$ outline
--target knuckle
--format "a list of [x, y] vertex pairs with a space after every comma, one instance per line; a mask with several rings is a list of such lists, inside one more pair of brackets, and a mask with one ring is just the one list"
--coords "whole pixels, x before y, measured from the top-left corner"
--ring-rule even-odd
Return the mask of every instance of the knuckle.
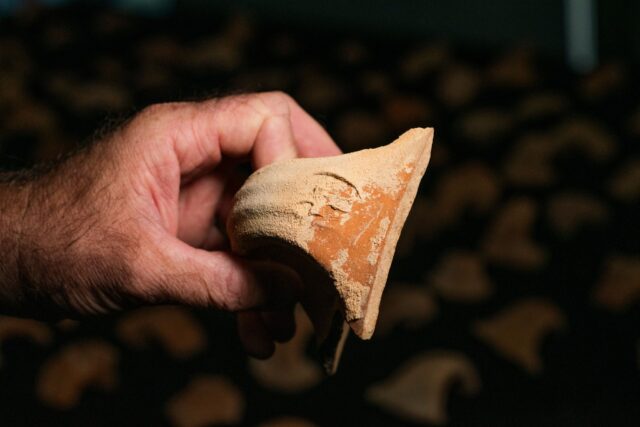
[[266, 106], [267, 110], [272, 114], [277, 115], [289, 114], [289, 103], [293, 101], [291, 97], [284, 92], [280, 91], [273, 91], [271, 92], [267, 92], [261, 93], [257, 95], [259, 101]]
[[160, 103], [158, 104], [153, 104], [145, 107], [138, 115], [139, 118], [155, 118], [163, 115], [172, 108], [172, 103]]
[[172, 102], [174, 103], [165, 103], [153, 104], [146, 107], [139, 112], [134, 119], [133, 124], [147, 124], [150, 122], [154, 122], [165, 121], [169, 116], [173, 115], [178, 111], [184, 108], [188, 103]]

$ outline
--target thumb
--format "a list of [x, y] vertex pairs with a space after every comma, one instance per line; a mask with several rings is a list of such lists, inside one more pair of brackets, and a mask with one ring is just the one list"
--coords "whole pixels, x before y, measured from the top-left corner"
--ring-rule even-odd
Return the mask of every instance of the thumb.
[[176, 239], [161, 249], [161, 260], [155, 260], [155, 272], [156, 280], [152, 280], [146, 292], [174, 303], [233, 311], [239, 311], [258, 307], [265, 308], [279, 308], [293, 304], [300, 293], [301, 286], [299, 276], [292, 270], [287, 267], [266, 262], [251, 262], [224, 251], [210, 252], [192, 247]]

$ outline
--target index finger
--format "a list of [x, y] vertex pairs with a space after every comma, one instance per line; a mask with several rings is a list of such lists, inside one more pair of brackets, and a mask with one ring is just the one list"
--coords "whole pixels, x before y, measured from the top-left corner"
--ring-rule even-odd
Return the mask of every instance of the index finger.
[[187, 111], [172, 110], [183, 117], [166, 122], [174, 124], [171, 132], [176, 153], [183, 175], [197, 169], [215, 167], [224, 157], [241, 158], [251, 158], [255, 168], [259, 168], [276, 161], [298, 157], [311, 157], [336, 155], [342, 153], [324, 129], [289, 96], [280, 92], [261, 93], [233, 96], [188, 105]]

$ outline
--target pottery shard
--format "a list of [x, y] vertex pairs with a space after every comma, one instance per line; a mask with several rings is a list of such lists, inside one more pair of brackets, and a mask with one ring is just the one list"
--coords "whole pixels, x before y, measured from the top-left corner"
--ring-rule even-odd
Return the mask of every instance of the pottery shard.
[[504, 136], [513, 126], [514, 122], [513, 115], [511, 112], [496, 108], [486, 107], [484, 108], [475, 110], [465, 115], [456, 125], [460, 133], [468, 140], [479, 143], [489, 143]]
[[52, 339], [52, 333], [50, 328], [47, 324], [37, 321], [29, 319], [16, 318], [7, 316], [0, 316], [0, 345], [6, 340], [17, 338], [26, 338], [33, 342], [41, 345], [45, 345], [50, 343]]
[[[21, 339], [27, 339], [32, 342], [41, 345], [46, 345], [50, 343], [52, 339], [52, 332], [49, 326], [43, 323], [34, 320], [17, 318], [6, 316], [0, 316], [0, 349], [6, 340], [10, 340], [16, 338]], [[0, 366], [2, 362], [2, 355], [0, 352]]]
[[628, 161], [626, 165], [622, 166], [615, 175], [609, 182], [609, 190], [613, 196], [622, 201], [627, 202], [631, 202], [640, 199], [640, 158], [635, 158]]
[[92, 340], [70, 345], [54, 356], [43, 365], [38, 381], [36, 390], [40, 400], [49, 406], [59, 409], [69, 409], [75, 407], [86, 389], [96, 387], [106, 390], [111, 390], [117, 385], [118, 379], [116, 369], [119, 358], [118, 350], [106, 342]]
[[597, 224], [606, 220], [608, 216], [608, 211], [605, 205], [592, 196], [586, 194], [567, 192], [558, 194], [552, 197], [548, 204], [547, 211], [547, 215], [551, 224], [559, 234], [567, 237], [573, 235], [585, 224]]
[[476, 71], [464, 65], [449, 65], [440, 74], [436, 90], [436, 93], [439, 98], [447, 107], [454, 108], [459, 108], [471, 102], [476, 96], [480, 89], [481, 82], [480, 77]]
[[509, 201], [498, 214], [489, 228], [484, 241], [483, 247], [486, 258], [493, 262], [509, 265], [516, 268], [527, 269], [535, 269], [543, 265], [546, 260], [547, 254], [533, 239], [532, 232], [537, 213], [537, 206], [533, 200], [522, 196]]
[[532, 86], [538, 78], [534, 65], [535, 59], [531, 50], [522, 48], [519, 48], [505, 54], [500, 58], [487, 69], [487, 80], [492, 84], [498, 86], [517, 88], [522, 88]]
[[144, 348], [151, 342], [158, 342], [175, 358], [186, 358], [196, 354], [206, 347], [206, 336], [202, 326], [183, 308], [166, 306], [168, 307], [154, 307], [139, 309], [124, 317], [117, 325], [117, 332], [119, 337], [133, 347], [138, 348]]
[[481, 382], [476, 369], [466, 356], [456, 352], [440, 350], [430, 352], [420, 355], [409, 361], [388, 379], [369, 388], [366, 393], [366, 399], [401, 417], [413, 421], [439, 425], [446, 424], [448, 420], [447, 407], [448, 399], [454, 384], [460, 383], [461, 387], [456, 389], [468, 396], [477, 394], [481, 388]]
[[388, 287], [388, 291], [383, 295], [376, 332], [376, 337], [387, 336], [396, 326], [400, 326], [410, 329], [417, 329], [426, 324], [437, 315], [438, 309], [434, 298], [431, 293], [426, 287], [414, 284], [394, 283]]
[[188, 385], [169, 400], [166, 407], [166, 413], [173, 426], [180, 427], [203, 427], [222, 424], [237, 424], [242, 421], [245, 405], [244, 397], [239, 389], [232, 383], [222, 377], [204, 375], [192, 380]]
[[517, 185], [541, 186], [551, 184], [557, 178], [553, 163], [556, 157], [560, 154], [567, 151], [578, 151], [592, 162], [601, 163], [607, 161], [615, 154], [616, 148], [615, 140], [610, 132], [603, 125], [581, 118], [572, 118], [558, 125], [549, 131], [532, 133], [523, 136], [516, 144], [505, 165], [505, 174], [508, 180]]
[[479, 254], [462, 251], [454, 251], [445, 255], [436, 268], [427, 278], [427, 282], [431, 284], [438, 294], [448, 300], [462, 302], [478, 302], [487, 298], [492, 292], [492, 284], [486, 271], [484, 263]]
[[506, 358], [525, 369], [532, 374], [536, 374], [542, 371], [543, 365], [540, 354], [543, 341], [551, 332], [566, 328], [566, 321], [564, 316], [557, 306], [546, 300], [535, 298], [530, 298], [515, 303], [492, 318], [477, 322], [474, 328], [475, 335], [493, 347]]
[[593, 297], [596, 303], [612, 311], [623, 312], [636, 304], [640, 298], [640, 257], [626, 256], [617, 255], [611, 257], [606, 263], [604, 272], [593, 294]]
[[355, 333], [363, 339], [371, 338], [375, 326], [380, 300], [400, 232], [410, 209], [430, 157], [433, 129], [417, 129], [405, 133], [393, 143], [380, 148], [331, 157], [288, 160], [270, 165], [254, 173], [237, 193], [227, 226], [233, 250], [240, 254], [271, 259], [289, 264], [298, 270], [307, 286], [302, 301], [321, 340], [328, 336], [338, 308]]
[[250, 367], [253, 375], [260, 384], [273, 390], [293, 393], [308, 389], [318, 384], [322, 379], [322, 371], [316, 363], [307, 357], [306, 350], [313, 332], [313, 328], [307, 316], [299, 305], [295, 310], [296, 328], [296, 334], [289, 342], [277, 344], [274, 355], [269, 360], [260, 360], [254, 359], [250, 360]]

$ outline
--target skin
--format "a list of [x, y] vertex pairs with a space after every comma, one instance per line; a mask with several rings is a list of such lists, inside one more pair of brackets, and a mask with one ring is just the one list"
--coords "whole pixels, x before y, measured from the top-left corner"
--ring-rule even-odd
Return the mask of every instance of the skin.
[[278, 92], [227, 97], [196, 103], [169, 103], [148, 107], [111, 135], [51, 166], [21, 173], [0, 175], [0, 297], [0, 312], [42, 318], [74, 317], [100, 314], [142, 305], [175, 303], [237, 312], [239, 336], [247, 351], [255, 357], [266, 358], [274, 352], [274, 341], [287, 341], [294, 333], [293, 309], [301, 284], [297, 275], [286, 267], [240, 258], [230, 252], [223, 230], [233, 195], [244, 179], [237, 166], [244, 161], [250, 161], [254, 169], [288, 158], [338, 155], [340, 151], [324, 129], [289, 96]]

